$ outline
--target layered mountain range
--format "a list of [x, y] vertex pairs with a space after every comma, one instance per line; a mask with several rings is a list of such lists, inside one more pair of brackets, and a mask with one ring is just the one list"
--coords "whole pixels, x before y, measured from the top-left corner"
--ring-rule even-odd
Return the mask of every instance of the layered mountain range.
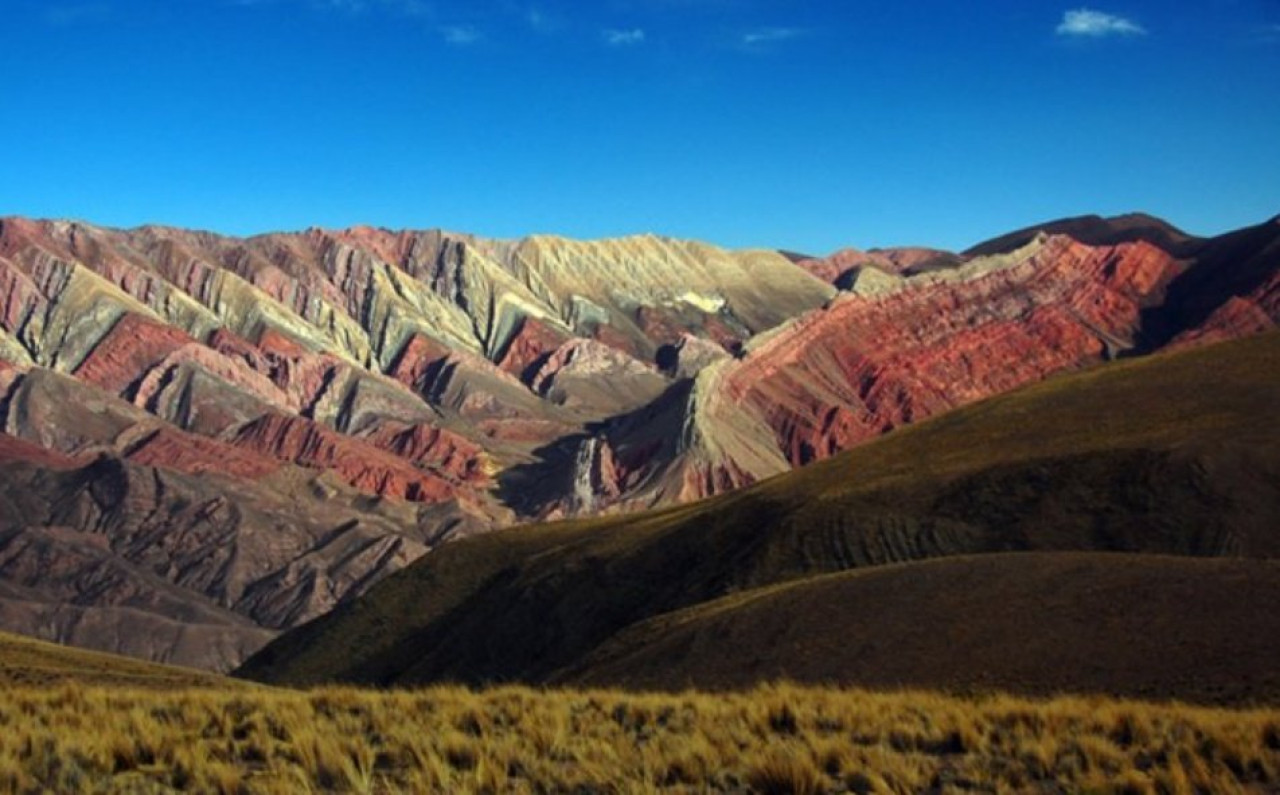
[[83, 223], [6, 218], [0, 226], [0, 628], [151, 659], [228, 670], [280, 631], [322, 615], [449, 540], [528, 521], [651, 508], [715, 496], [830, 456], [902, 426], [1050, 376], [1121, 358], [1261, 332], [1280, 320], [1280, 219], [1211, 239], [1195, 238], [1146, 216], [1072, 219], [1017, 232], [957, 254], [926, 249], [846, 250], [821, 260], [765, 250], [739, 251], [651, 236], [590, 243], [543, 236], [502, 242], [461, 234], [359, 228], [240, 238], [158, 227], [116, 231]]

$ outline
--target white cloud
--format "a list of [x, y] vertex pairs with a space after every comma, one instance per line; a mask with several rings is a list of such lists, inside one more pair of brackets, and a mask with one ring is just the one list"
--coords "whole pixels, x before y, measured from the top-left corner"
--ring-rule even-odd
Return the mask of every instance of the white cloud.
[[741, 43], [744, 47], [753, 48], [795, 39], [803, 35], [804, 31], [798, 28], [780, 27], [771, 27], [748, 31], [741, 36]]
[[1094, 10], [1082, 8], [1065, 12], [1062, 20], [1056, 29], [1057, 35], [1097, 38], [1116, 35], [1123, 36], [1145, 35], [1147, 31], [1136, 23], [1123, 17]]
[[603, 32], [604, 38], [607, 44], [611, 46], [624, 46], [637, 45], [642, 43], [646, 40], [646, 35], [643, 29], [635, 28], [637, 29], [623, 30], [610, 29]]
[[439, 30], [446, 43], [457, 46], [465, 46], [473, 44], [481, 40], [483, 36], [480, 31], [470, 25], [443, 25]]

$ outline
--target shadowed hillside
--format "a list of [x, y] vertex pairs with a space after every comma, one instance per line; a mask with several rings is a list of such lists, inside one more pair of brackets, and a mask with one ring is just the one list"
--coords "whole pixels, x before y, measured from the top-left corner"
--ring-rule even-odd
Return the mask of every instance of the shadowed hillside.
[[1280, 615], [1258, 606], [1280, 603], [1280, 562], [1092, 553], [1021, 553], [967, 556], [839, 573], [755, 590], [652, 619], [628, 629], [557, 678], [562, 683], [618, 686], [630, 689], [740, 688], [784, 676], [801, 682], [850, 684], [877, 689], [929, 686], [954, 691], [1005, 689], [1031, 693], [1102, 692], [1134, 697], [1237, 703], [1280, 702], [1280, 668], [1276, 668]]
[[1065, 234], [1090, 245], [1114, 245], [1125, 242], [1145, 241], [1178, 256], [1183, 256], [1192, 251], [1198, 241], [1167, 222], [1143, 213], [1131, 213], [1107, 218], [1095, 215], [1065, 218], [1014, 231], [976, 245], [965, 251], [963, 255], [971, 257], [984, 256], [1012, 251], [1024, 245], [1038, 234]]
[[[241, 675], [274, 682], [348, 681], [394, 685], [438, 681], [546, 681], [570, 675], [591, 678], [588, 656], [637, 623], [725, 596], [831, 572], [940, 557], [1017, 551], [1104, 552], [1270, 559], [1280, 553], [1280, 433], [1270, 419], [1280, 397], [1275, 368], [1280, 359], [1280, 335], [1271, 334], [1191, 351], [1114, 364], [1043, 383], [896, 431], [866, 446], [739, 493], [666, 511], [505, 531], [449, 545], [375, 587], [364, 597], [280, 638], [244, 665]], [[1127, 689], [1106, 676], [1068, 683], [1031, 671], [975, 684], [1030, 690], [1076, 687]], [[1081, 558], [1089, 567], [1154, 583], [1165, 582], [1158, 569], [1183, 563], [1147, 556], [1119, 558], [1141, 567], [1129, 573], [1094, 558]], [[1250, 591], [1226, 588], [1229, 573], [1204, 580], [1232, 617], [1248, 615]], [[934, 616], [935, 622], [980, 622], [991, 612], [980, 591], [959, 612]], [[1015, 574], [1031, 589], [1070, 559]], [[1176, 605], [1201, 593], [1189, 572], [1190, 592], [1162, 591], [1154, 604]], [[803, 672], [782, 646], [768, 676]], [[1125, 644], [1129, 627], [1120, 623], [1091, 642]], [[1141, 588], [1116, 588], [1116, 604], [1144, 599]], [[961, 685], [964, 677], [924, 677], [919, 685]], [[1053, 624], [1027, 620], [1028, 644]], [[1013, 566], [1043, 558], [1011, 556], [984, 565]], [[911, 580], [851, 579], [861, 589]], [[985, 598], [1006, 604], [1014, 593], [990, 588]], [[864, 597], [881, 606], [894, 600], [888, 590]], [[836, 646], [833, 653], [858, 654], [857, 645]], [[856, 623], [858, 603], [841, 603]], [[1183, 693], [1174, 681], [1162, 694]], [[976, 633], [1004, 631], [994, 624]], [[1140, 665], [1132, 680], [1148, 675]]]

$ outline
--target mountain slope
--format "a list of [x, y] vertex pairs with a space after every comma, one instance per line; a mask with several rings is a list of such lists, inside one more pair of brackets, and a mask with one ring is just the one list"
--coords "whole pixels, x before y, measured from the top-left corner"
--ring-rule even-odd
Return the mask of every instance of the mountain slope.
[[657, 617], [627, 629], [554, 678], [555, 683], [633, 689], [744, 688], [783, 677], [794, 681], [885, 689], [1001, 690], [1028, 693], [1091, 692], [1142, 698], [1225, 703], [1280, 703], [1280, 669], [1273, 664], [1280, 652], [1280, 614], [1259, 607], [1280, 600], [1280, 561], [1059, 552], [963, 556], [834, 574], [756, 590]]
[[659, 396], [674, 380], [653, 362], [656, 349], [694, 339], [718, 351], [825, 301], [834, 291], [771, 252], [737, 252], [650, 236], [586, 244], [548, 237], [506, 243], [438, 232], [412, 233], [360, 228], [240, 239], [160, 227], [118, 231], [81, 223], [5, 218], [0, 230], [0, 626], [59, 641], [221, 670], [235, 665], [279, 630], [316, 616], [447, 539], [512, 523], [514, 516], [499, 500], [494, 476], [509, 465], [529, 462], [536, 447]]
[[[1072, 219], [1019, 233], [939, 269], [904, 275], [873, 263], [858, 269], [847, 290], [825, 305], [751, 339], [740, 356], [702, 369], [690, 387], [601, 425], [589, 439], [578, 441], [582, 461], [601, 462], [583, 477], [600, 485], [594, 507], [645, 507], [721, 493], [856, 446], [894, 428], [1051, 376], [1117, 358], [1145, 354], [1167, 346], [1233, 338], [1273, 328], [1280, 316], [1280, 224], [1273, 222], [1208, 240], [1191, 238], [1147, 216], [1127, 216], [1115, 219]], [[551, 468], [533, 464], [527, 478], [521, 466], [507, 480], [555, 482]], [[542, 496], [543, 516], [563, 512], [562, 486]]]
[[246, 692], [246, 687], [234, 680], [191, 669], [151, 663], [125, 657], [73, 648], [0, 632], [0, 683], [6, 688], [42, 686], [65, 683], [84, 688], [96, 686], [167, 690], [201, 687], [222, 689], [231, 692]]
[[[51, 638], [220, 669], [234, 664], [269, 636], [367, 590], [374, 582], [448, 540], [526, 521], [633, 511], [723, 494], [877, 438], [890, 430], [1035, 381], [1112, 359], [1262, 332], [1280, 319], [1280, 225], [1273, 222], [1208, 240], [1194, 239], [1147, 217], [1049, 223], [984, 252], [955, 255], [919, 249], [843, 252], [820, 267], [768, 251], [736, 251], [649, 235], [586, 243], [547, 236], [504, 242], [442, 231], [318, 230], [243, 239], [162, 227], [116, 230], [75, 222], [0, 218], [0, 460], [0, 494], [14, 506], [0, 513], [0, 583], [9, 627]], [[136, 619], [154, 630], [124, 644], [113, 628]], [[841, 266], [838, 289], [806, 271]]]
[[1274, 367], [1280, 359], [1280, 335], [1272, 335], [1111, 365], [1039, 384], [922, 422], [828, 460], [740, 492], [692, 505], [628, 517], [579, 521], [500, 532], [449, 545], [370, 590], [366, 596], [280, 638], [250, 660], [239, 673], [266, 681], [300, 683], [335, 680], [399, 684], [433, 681], [548, 680], [578, 669], [587, 655], [639, 622], [735, 593], [837, 571], [929, 558], [1011, 551], [1096, 551], [1260, 558], [1280, 557], [1280, 432], [1269, 419], [1280, 398]]
[[1143, 241], [1180, 257], [1188, 254], [1186, 247], [1196, 245], [1196, 239], [1164, 220], [1142, 213], [1130, 213], [1106, 218], [1096, 215], [1090, 215], [1060, 219], [1011, 232], [973, 246], [962, 254], [967, 257], [978, 257], [1009, 252], [1025, 245], [1039, 235], [1066, 235], [1086, 245], [1112, 245]]

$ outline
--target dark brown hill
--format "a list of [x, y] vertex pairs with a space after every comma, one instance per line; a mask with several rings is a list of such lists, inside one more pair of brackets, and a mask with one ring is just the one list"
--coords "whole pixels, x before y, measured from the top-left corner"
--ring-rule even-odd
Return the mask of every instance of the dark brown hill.
[[649, 620], [625, 631], [555, 679], [560, 683], [646, 690], [743, 688], [781, 677], [803, 682], [885, 689], [914, 688], [1032, 693], [1089, 692], [1134, 697], [1223, 703], [1280, 702], [1280, 613], [1259, 606], [1280, 603], [1280, 562], [1093, 553], [1010, 553], [949, 558], [840, 573], [752, 591]]
[[1111, 246], [1139, 241], [1147, 242], [1176, 256], [1186, 256], [1200, 241], [1165, 221], [1143, 213], [1130, 213], [1106, 218], [1098, 215], [1088, 215], [1061, 219], [1021, 229], [978, 244], [962, 253], [967, 257], [988, 256], [1010, 252], [1025, 245], [1040, 234], [1067, 235], [1086, 245], [1097, 246]]

